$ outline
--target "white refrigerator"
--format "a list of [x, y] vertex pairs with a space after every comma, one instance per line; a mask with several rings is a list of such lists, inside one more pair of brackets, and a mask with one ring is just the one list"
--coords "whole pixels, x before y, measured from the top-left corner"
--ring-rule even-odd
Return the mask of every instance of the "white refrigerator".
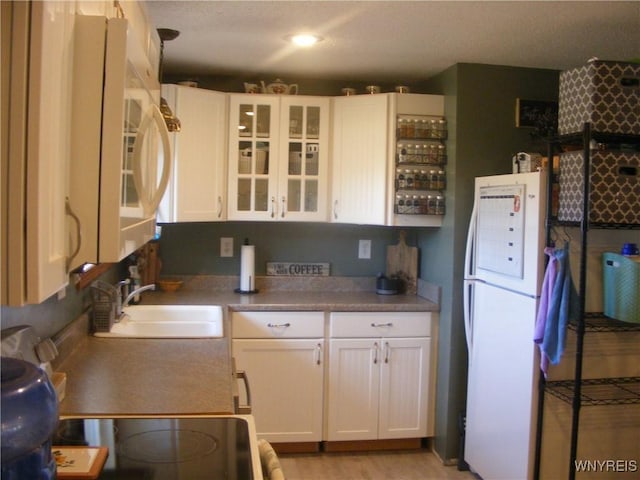
[[539, 374], [539, 352], [533, 340], [536, 314], [544, 271], [544, 226], [546, 195], [546, 172], [479, 177], [475, 181], [475, 200], [468, 233], [465, 259], [464, 298], [465, 329], [469, 359], [464, 459], [472, 471], [485, 480], [526, 480], [532, 478], [535, 448], [537, 405], [537, 385]]

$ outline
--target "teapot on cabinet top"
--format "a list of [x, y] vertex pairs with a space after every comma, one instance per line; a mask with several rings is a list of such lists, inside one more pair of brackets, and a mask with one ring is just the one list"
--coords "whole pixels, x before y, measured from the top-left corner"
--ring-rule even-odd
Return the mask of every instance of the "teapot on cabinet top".
[[298, 91], [298, 84], [292, 84], [288, 85], [284, 83], [279, 79], [277, 79], [272, 83], [265, 85], [265, 81], [261, 81], [262, 91], [263, 93], [278, 94], [282, 94], [297, 95]]
[[245, 82], [244, 85], [245, 89], [245, 93], [251, 93], [253, 94], [258, 93], [262, 93], [262, 90], [260, 85], [253, 83], [249, 83]]

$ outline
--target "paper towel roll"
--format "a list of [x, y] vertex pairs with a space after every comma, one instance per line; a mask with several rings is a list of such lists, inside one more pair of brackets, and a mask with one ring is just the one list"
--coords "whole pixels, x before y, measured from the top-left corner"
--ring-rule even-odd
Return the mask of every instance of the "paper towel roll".
[[240, 291], [245, 292], [251, 292], [255, 290], [255, 245], [241, 245], [241, 258], [240, 281]]

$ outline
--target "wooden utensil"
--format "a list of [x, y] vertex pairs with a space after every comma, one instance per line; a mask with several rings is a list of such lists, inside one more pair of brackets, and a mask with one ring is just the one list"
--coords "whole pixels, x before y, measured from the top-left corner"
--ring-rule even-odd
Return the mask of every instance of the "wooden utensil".
[[409, 247], [406, 243], [406, 232], [401, 230], [398, 245], [392, 245], [387, 247], [386, 275], [389, 277], [398, 277], [405, 283], [405, 293], [410, 294], [417, 294], [417, 288], [418, 254], [418, 247]]

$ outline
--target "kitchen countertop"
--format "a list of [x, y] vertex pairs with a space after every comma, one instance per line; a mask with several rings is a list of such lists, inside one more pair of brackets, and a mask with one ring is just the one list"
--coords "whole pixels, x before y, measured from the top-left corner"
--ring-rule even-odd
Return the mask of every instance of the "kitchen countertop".
[[142, 302], [150, 304], [156, 303], [163, 304], [210, 304], [227, 306], [231, 311], [275, 311], [279, 310], [300, 311], [439, 311], [438, 304], [415, 295], [378, 295], [372, 292], [341, 292], [275, 291], [252, 294], [238, 294], [230, 292], [210, 292], [198, 290], [186, 290], [172, 293], [154, 292], [144, 292]]
[[69, 355], [56, 369], [67, 374], [66, 395], [59, 407], [60, 415], [103, 415], [124, 414], [155, 415], [197, 414], [233, 414], [232, 372], [230, 358], [229, 339], [124, 339], [102, 338], [86, 335]]
[[390, 311], [439, 311], [439, 304], [414, 295], [377, 295], [373, 292], [297, 291], [269, 291], [252, 294], [238, 294], [231, 291], [213, 291], [202, 289], [184, 289], [174, 293], [145, 292], [141, 295], [144, 304], [212, 304], [225, 306], [224, 337], [219, 339], [126, 339], [100, 338], [89, 335], [86, 320], [80, 337], [71, 342], [73, 346], [54, 369], [67, 374], [66, 396], [60, 404], [60, 415], [128, 415], [233, 414], [233, 386], [230, 338], [230, 316], [227, 311]]

